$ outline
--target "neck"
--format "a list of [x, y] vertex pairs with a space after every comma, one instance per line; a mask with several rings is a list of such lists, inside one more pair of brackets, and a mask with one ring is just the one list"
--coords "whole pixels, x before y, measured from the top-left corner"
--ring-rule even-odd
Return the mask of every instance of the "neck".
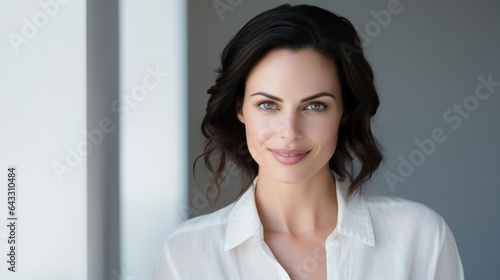
[[286, 184], [278, 182], [266, 173], [259, 171], [259, 175], [257, 180], [255, 193], [258, 212], [266, 232], [287, 233], [297, 236], [308, 234], [327, 229], [333, 230], [336, 224], [337, 214], [338, 210], [336, 192], [335, 179], [327, 166], [310, 178], [302, 182], [294, 184]]

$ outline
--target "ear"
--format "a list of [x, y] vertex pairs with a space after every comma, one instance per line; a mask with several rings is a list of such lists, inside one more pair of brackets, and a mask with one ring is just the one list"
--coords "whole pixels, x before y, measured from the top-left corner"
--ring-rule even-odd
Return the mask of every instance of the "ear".
[[245, 123], [244, 121], [244, 117], [242, 111], [243, 110], [238, 110], [237, 112], [237, 116], [240, 122], [244, 124]]
[[238, 118], [240, 122], [244, 124], [245, 122], [244, 123], [244, 118], [242, 110], [242, 105], [241, 101], [237, 101], [236, 103], [236, 107], [237, 117]]

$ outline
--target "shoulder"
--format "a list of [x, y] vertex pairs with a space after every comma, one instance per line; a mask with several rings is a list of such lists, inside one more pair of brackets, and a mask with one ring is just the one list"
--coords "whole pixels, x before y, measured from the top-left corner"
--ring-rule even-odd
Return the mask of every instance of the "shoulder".
[[229, 214], [233, 207], [233, 203], [212, 213], [199, 216], [185, 221], [178, 225], [170, 235], [164, 240], [162, 253], [155, 267], [155, 271], [156, 279], [182, 279], [188, 275], [203, 275], [205, 267], [212, 258], [214, 248], [221, 248], [224, 246], [216, 246], [224, 243], [226, 226]]
[[231, 204], [211, 213], [198, 216], [187, 220], [179, 224], [172, 233], [168, 236], [167, 240], [179, 238], [182, 238], [183, 236], [196, 235], [202, 232], [207, 232], [219, 231], [226, 228], [227, 223], [229, 215], [234, 205], [234, 203]]
[[371, 194], [367, 195], [365, 193], [364, 198], [369, 210], [373, 223], [374, 228], [387, 233], [388, 231], [403, 233], [409, 236], [425, 238], [434, 237], [438, 237], [444, 235], [449, 230], [442, 216], [425, 204], [397, 197], [389, 197]]
[[229, 215], [234, 205], [234, 201], [233, 203], [212, 213], [201, 215], [187, 220], [178, 225], [171, 234], [169, 234], [164, 243], [164, 250], [168, 251], [172, 256], [183, 257], [180, 255], [185, 255], [186, 259], [193, 255], [193, 251], [201, 252], [207, 244], [211, 244], [211, 247], [224, 247], [222, 246], [212, 246], [218, 244], [224, 244], [227, 225]]
[[400, 256], [408, 262], [407, 267], [411, 267], [419, 276], [414, 278], [420, 279], [425, 275], [429, 275], [428, 279], [463, 279], [463, 269], [454, 237], [449, 227], [441, 215], [426, 205], [416, 202], [396, 197], [387, 197], [375, 195], [364, 195], [364, 199], [371, 217], [376, 241], [376, 247], [382, 252]]
[[370, 211], [374, 215], [395, 219], [407, 220], [410, 219], [414, 221], [427, 221], [430, 223], [435, 223], [439, 224], [443, 222], [442, 216], [428, 206], [419, 202], [409, 200], [397, 197], [393, 197], [368, 194], [364, 194], [364, 199]]

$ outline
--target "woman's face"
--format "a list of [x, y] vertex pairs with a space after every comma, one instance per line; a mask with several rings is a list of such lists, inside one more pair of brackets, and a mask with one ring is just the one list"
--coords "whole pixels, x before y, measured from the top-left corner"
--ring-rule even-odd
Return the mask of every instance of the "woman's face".
[[320, 170], [329, 172], [328, 163], [336, 148], [339, 124], [341, 120], [343, 109], [341, 95], [341, 89], [334, 63], [314, 50], [308, 49], [293, 51], [286, 49], [279, 49], [271, 52], [262, 59], [251, 71], [246, 81], [243, 105], [238, 115], [239, 120], [245, 124], [247, 144], [252, 157], [259, 164], [259, 175], [265, 173], [280, 182], [290, 184], [302, 182], [310, 178]]

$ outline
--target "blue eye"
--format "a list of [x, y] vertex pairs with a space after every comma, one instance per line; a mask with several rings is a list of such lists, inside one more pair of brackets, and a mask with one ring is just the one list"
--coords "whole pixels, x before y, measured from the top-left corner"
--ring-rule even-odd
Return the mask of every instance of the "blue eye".
[[274, 104], [270, 102], [263, 102], [258, 104], [258, 107], [264, 110], [273, 110], [277, 109], [277, 106]]
[[308, 110], [317, 111], [322, 111], [326, 109], [326, 106], [324, 104], [317, 102], [313, 102], [315, 103], [309, 103], [311, 104], [307, 105], [306, 109]]

